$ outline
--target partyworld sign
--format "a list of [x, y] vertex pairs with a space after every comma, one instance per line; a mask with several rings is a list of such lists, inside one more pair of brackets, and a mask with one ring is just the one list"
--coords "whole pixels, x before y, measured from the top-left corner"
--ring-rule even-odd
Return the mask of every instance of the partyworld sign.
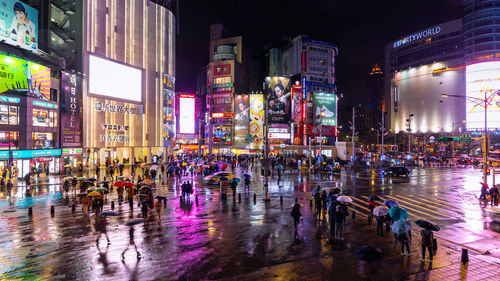
[[435, 35], [441, 32], [441, 27], [439, 26], [435, 26], [437, 27], [430, 28], [426, 30], [415, 33], [411, 35], [405, 37], [393, 43], [393, 48], [397, 48], [415, 41], [429, 37], [433, 35]]

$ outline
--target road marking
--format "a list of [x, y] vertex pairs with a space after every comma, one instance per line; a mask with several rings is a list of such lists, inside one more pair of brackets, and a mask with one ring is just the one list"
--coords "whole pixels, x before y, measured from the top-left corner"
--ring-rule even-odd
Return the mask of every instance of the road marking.
[[[404, 200], [409, 200], [418, 203], [423, 203], [403, 196], [398, 196], [401, 197], [402, 197], [402, 199], [398, 198], [396, 199], [402, 201], [407, 202], [407, 203], [420, 208], [439, 215], [445, 215], [454, 218], [458, 215], [459, 216], [463, 216], [463, 214], [458, 213], [451, 209], [439, 209], [435, 210], [431, 208], [434, 206], [430, 205], [427, 205], [421, 206], [414, 204], [410, 203]], [[454, 214], [447, 214], [448, 212], [452, 212]], [[434, 208], [438, 208], [440, 207], [436, 207]]]
[[[436, 217], [430, 214], [425, 213], [422, 211], [416, 210], [418, 209], [411, 208], [407, 206], [401, 206], [401, 204], [399, 204], [400, 206], [404, 208], [412, 211], [415, 212], [419, 213], [425, 216], [429, 216], [433, 218], [434, 219], [439, 220], [443, 218]], [[396, 198], [388, 195], [386, 196], [395, 200], [397, 200], [397, 198]], [[406, 202], [408, 204], [413, 205], [415, 204], [408, 203]]]

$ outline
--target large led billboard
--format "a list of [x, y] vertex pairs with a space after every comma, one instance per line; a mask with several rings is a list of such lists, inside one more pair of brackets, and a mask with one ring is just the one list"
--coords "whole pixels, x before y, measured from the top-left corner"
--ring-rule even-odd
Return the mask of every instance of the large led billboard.
[[272, 77], [266, 77], [265, 81], [269, 99], [269, 122], [272, 124], [280, 123], [285, 124], [290, 122], [291, 110], [291, 100], [290, 83], [290, 79], [285, 77], [274, 76]]
[[337, 126], [337, 106], [336, 95], [331, 93], [315, 92], [313, 95], [314, 100], [313, 105], [313, 116], [316, 123], [325, 126]]
[[134, 67], [129, 66], [92, 55], [89, 55], [89, 93], [114, 99], [120, 99], [135, 102], [142, 102], [142, 70]]
[[36, 52], [38, 48], [38, 11], [35, 9], [17, 0], [0, 0], [0, 40], [10, 45], [17, 46], [24, 49]]
[[250, 117], [249, 132], [252, 138], [252, 141], [250, 145], [250, 149], [260, 149], [262, 148], [264, 133], [264, 98], [263, 94], [250, 94]]
[[467, 130], [484, 130], [485, 125], [484, 122], [485, 113], [484, 102], [480, 102], [485, 100], [485, 98], [489, 100], [489, 104], [487, 108], [487, 125], [490, 130], [500, 129], [500, 108], [496, 102], [500, 102], [500, 98], [495, 92], [500, 89], [500, 61], [490, 61], [492, 62], [487, 62], [472, 64], [466, 66], [466, 94], [467, 98], [466, 105], [466, 124]]
[[249, 131], [250, 113], [249, 95], [236, 95], [234, 99], [234, 113], [235, 135], [235, 142], [246, 142]]
[[0, 93], [6, 93], [18, 95], [26, 95], [45, 100], [50, 100], [50, 68], [22, 59], [8, 56], [0, 54]]
[[179, 96], [179, 133], [184, 134], [195, 134], [195, 95], [191, 94], [181, 93]]

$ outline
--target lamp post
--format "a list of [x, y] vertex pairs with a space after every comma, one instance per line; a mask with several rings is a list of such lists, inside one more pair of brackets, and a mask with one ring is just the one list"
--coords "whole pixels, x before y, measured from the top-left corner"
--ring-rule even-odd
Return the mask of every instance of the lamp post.
[[[487, 183], [488, 158], [489, 149], [488, 142], [488, 138], [487, 115], [487, 110], [488, 106], [493, 104], [493, 101], [496, 96], [500, 96], [500, 90], [483, 90], [484, 94], [484, 98], [471, 97], [458, 95], [454, 95], [442, 94], [442, 97], [464, 98], [468, 101], [475, 103], [477, 103], [473, 106], [480, 106], [484, 107], [484, 124], [483, 145], [483, 183]], [[500, 106], [499, 104], [500, 102], [496, 102], [497, 106]]]
[[407, 129], [408, 135], [408, 154], [411, 155], [411, 126], [412, 116], [413, 118], [414, 114], [409, 114], [409, 118], [407, 119], [406, 120]]
[[322, 151], [322, 139], [323, 141], [322, 136], [322, 119], [325, 115], [324, 110], [321, 110], [320, 114], [316, 116], [318, 117], [316, 118], [319, 118], [320, 122], [319, 120], [320, 142], [319, 144], [320, 146], [319, 152], [319, 156], [321, 157]]

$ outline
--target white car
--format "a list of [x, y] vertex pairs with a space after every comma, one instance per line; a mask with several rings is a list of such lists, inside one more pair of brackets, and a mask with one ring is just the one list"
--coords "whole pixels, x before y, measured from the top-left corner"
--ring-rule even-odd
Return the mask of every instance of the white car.
[[204, 182], [207, 184], [213, 184], [211, 185], [219, 184], [221, 176], [222, 177], [226, 177], [229, 182], [234, 178], [236, 178], [236, 176], [230, 172], [222, 171], [223, 172], [218, 172], [212, 175], [208, 176], [204, 178]]

